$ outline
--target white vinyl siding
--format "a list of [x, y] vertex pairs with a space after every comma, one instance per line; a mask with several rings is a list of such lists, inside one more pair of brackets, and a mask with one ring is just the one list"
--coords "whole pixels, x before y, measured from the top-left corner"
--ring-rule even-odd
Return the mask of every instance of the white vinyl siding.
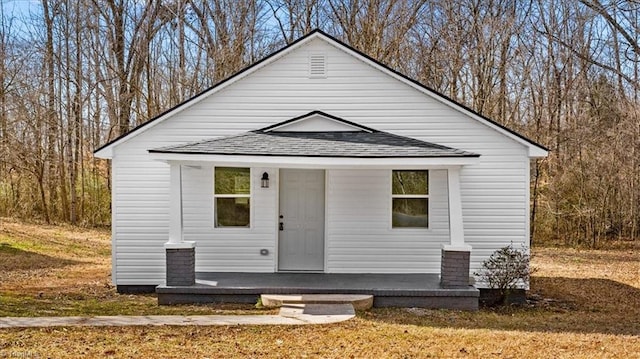
[[430, 170], [431, 209], [430, 216], [430, 229], [414, 228], [392, 229], [389, 223], [391, 208], [389, 193], [391, 186], [390, 170], [329, 170], [328, 174], [327, 197], [327, 211], [328, 271], [338, 273], [419, 273], [423, 272], [440, 273], [440, 250], [443, 244], [449, 244], [447, 177], [447, 170]]
[[[186, 241], [196, 241], [196, 259], [197, 271], [219, 271], [236, 272], [240, 271], [261, 272], [274, 272], [274, 262], [276, 226], [275, 222], [276, 214], [276, 191], [273, 187], [275, 181], [271, 175], [270, 188], [260, 188], [260, 176], [269, 169], [263, 168], [252, 168], [251, 195], [251, 213], [252, 223], [251, 228], [235, 227], [213, 228], [213, 189], [211, 185], [213, 178], [212, 166], [203, 166], [199, 168], [192, 168], [183, 172], [183, 202], [184, 237]], [[268, 256], [260, 256], [260, 249], [266, 249], [270, 252]]]
[[[146, 131], [115, 147], [114, 156], [114, 260], [116, 267], [114, 281], [118, 284], [159, 284], [164, 282], [165, 261], [163, 245], [168, 239], [169, 165], [149, 159], [148, 149], [237, 134], [275, 124], [315, 110], [319, 110], [368, 127], [481, 154], [478, 164], [462, 167], [460, 179], [465, 240], [473, 247], [471, 261], [472, 271], [496, 249], [511, 243], [528, 243], [528, 177], [529, 161], [526, 148], [521, 144], [362, 62], [324, 41], [316, 39]], [[430, 227], [427, 235], [424, 230], [390, 231], [389, 171], [328, 170], [327, 174], [327, 271], [335, 272], [438, 273], [440, 269], [440, 247], [448, 242], [447, 190], [446, 170], [431, 170]], [[252, 178], [252, 228], [213, 228], [212, 165], [183, 166], [184, 240], [196, 242], [196, 270], [201, 271], [231, 271], [270, 272], [275, 270], [274, 256], [277, 240], [277, 172], [270, 171], [270, 189], [259, 188], [259, 177]], [[311, 53], [326, 54], [329, 77], [320, 80], [309, 78], [308, 60]], [[259, 176], [267, 169], [253, 168], [253, 176]], [[263, 248], [270, 251], [269, 256], [261, 256], [258, 251]]]

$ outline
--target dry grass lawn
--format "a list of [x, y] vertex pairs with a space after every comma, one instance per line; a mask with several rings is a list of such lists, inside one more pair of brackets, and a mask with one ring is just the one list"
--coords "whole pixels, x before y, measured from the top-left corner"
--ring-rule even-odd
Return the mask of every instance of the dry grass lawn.
[[214, 307], [200, 306], [158, 307], [155, 295], [119, 295], [111, 284], [110, 275], [110, 230], [90, 230], [66, 226], [51, 226], [27, 224], [0, 217], [0, 316], [58, 316], [81, 315], [120, 315], [183, 314], [243, 314], [266, 313], [249, 306], [228, 305]]
[[[626, 243], [609, 250], [580, 250], [561, 248], [534, 248], [534, 265], [539, 269], [532, 280], [532, 294], [544, 299], [531, 306], [518, 308], [486, 309], [474, 313], [415, 309], [377, 309], [359, 313], [356, 319], [339, 324], [323, 326], [267, 326], [79, 328], [16, 329], [0, 330], [0, 357], [45, 358], [73, 357], [178, 358], [276, 357], [370, 358], [374, 357], [427, 358], [640, 358], [640, 245]], [[27, 225], [0, 217], [0, 316], [144, 314], [244, 314], [267, 313], [248, 306], [194, 306], [158, 307], [154, 296], [118, 295], [109, 283], [109, 232], [58, 226]]]

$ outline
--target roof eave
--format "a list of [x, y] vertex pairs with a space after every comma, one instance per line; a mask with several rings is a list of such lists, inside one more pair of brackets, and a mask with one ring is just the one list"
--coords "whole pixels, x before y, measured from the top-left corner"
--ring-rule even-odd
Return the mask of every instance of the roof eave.
[[94, 157], [100, 158], [103, 159], [112, 159], [113, 157], [113, 147], [111, 146], [104, 146], [94, 151]]
[[534, 146], [532, 146], [528, 148], [528, 154], [529, 158], [535, 159], [538, 158], [544, 158], [548, 156], [549, 152], [546, 148]]
[[194, 163], [207, 163], [220, 165], [256, 167], [317, 168], [366, 169], [387, 168], [402, 169], [429, 168], [445, 168], [456, 166], [472, 165], [479, 161], [479, 156], [431, 157], [321, 157], [295, 156], [284, 156], [236, 155], [212, 154], [173, 153], [150, 151], [149, 156], [155, 160], [167, 162]]

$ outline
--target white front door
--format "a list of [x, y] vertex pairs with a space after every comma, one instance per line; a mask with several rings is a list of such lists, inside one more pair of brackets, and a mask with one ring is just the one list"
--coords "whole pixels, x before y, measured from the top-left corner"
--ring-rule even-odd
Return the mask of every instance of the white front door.
[[280, 174], [279, 200], [280, 218], [278, 257], [279, 264], [278, 269], [282, 271], [322, 271], [324, 267], [324, 214], [325, 210], [324, 203], [324, 184], [325, 174], [323, 170], [281, 169]]

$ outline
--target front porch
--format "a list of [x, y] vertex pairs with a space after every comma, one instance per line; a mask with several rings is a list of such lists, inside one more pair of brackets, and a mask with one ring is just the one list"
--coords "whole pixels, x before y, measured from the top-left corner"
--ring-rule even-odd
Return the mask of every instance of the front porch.
[[439, 308], [466, 310], [478, 310], [479, 290], [471, 286], [456, 288], [442, 288], [439, 274], [342, 274], [320, 273], [241, 273], [219, 272], [197, 272], [196, 277], [196, 284], [191, 286], [175, 286], [161, 285], [156, 288], [159, 304], [206, 303], [235, 302], [256, 303], [261, 294], [373, 294], [375, 307], [408, 307]]
[[218, 302], [255, 302], [260, 294], [373, 294], [375, 306], [478, 309], [478, 291], [469, 285], [471, 247], [465, 242], [461, 192], [461, 173], [464, 166], [476, 164], [480, 159], [477, 154], [372, 129], [317, 111], [285, 122], [239, 135], [149, 150], [152, 157], [170, 166], [169, 236], [166, 248], [166, 285], [156, 288], [160, 304]]

